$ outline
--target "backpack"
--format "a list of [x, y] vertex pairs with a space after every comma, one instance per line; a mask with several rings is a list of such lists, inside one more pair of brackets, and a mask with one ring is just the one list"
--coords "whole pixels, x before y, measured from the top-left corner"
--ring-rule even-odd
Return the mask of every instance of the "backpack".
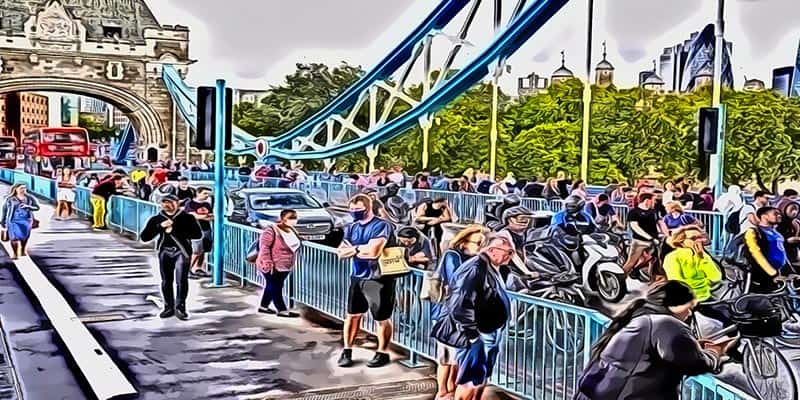
[[740, 219], [741, 213], [743, 207], [739, 209], [730, 213], [726, 222], [724, 228], [726, 232], [732, 235], [737, 235], [740, 233], [741, 229]]
[[[723, 254], [722, 261], [727, 264], [743, 268], [748, 268], [750, 265], [749, 253], [744, 239], [746, 231], [738, 234], [730, 239], [726, 246]], [[759, 241], [761, 238], [761, 230], [756, 227], [756, 236]]]
[[489, 194], [490, 190], [493, 185], [494, 184], [490, 181], [486, 180], [480, 182], [476, 191], [479, 193], [485, 194]]

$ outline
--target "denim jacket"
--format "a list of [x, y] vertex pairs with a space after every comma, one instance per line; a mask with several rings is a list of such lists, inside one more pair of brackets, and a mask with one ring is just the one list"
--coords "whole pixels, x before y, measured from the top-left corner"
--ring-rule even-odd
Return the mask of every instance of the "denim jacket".
[[29, 205], [31, 211], [39, 210], [39, 205], [35, 198], [31, 196], [26, 196], [26, 199], [23, 201], [19, 200], [15, 195], [7, 197], [2, 209], [2, 213], [0, 216], [0, 223], [3, 228], [7, 228], [8, 224], [18, 208], [23, 204]]

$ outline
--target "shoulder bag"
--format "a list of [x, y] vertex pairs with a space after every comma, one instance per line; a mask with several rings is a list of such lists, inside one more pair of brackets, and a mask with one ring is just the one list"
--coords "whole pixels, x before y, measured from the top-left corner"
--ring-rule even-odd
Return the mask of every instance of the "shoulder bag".
[[[246, 261], [253, 264], [257, 262], [258, 257], [260, 249], [260, 233], [259, 236], [255, 241], [251, 243], [248, 249], [246, 257]], [[280, 235], [276, 230], [275, 232], [274, 226], [270, 226], [269, 229], [273, 229], [273, 235]], [[273, 237], [273, 240], [270, 246], [270, 249], [274, 248], [275, 240], [276, 242], [276, 237]]]
[[405, 254], [405, 249], [402, 247], [385, 247], [383, 250], [381, 255], [378, 260], [380, 276], [397, 276], [409, 273], [410, 269], [406, 261]]

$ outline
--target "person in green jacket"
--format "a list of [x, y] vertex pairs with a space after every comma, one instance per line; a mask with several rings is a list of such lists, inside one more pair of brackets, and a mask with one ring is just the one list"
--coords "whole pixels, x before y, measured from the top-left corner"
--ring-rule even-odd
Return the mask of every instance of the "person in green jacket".
[[[665, 257], [663, 265], [668, 280], [675, 280], [687, 284], [692, 290], [698, 303], [695, 312], [720, 322], [725, 327], [733, 325], [729, 309], [725, 303], [711, 304], [714, 300], [711, 293], [713, 285], [721, 281], [723, 277], [722, 272], [714, 260], [706, 251], [705, 246], [710, 243], [707, 234], [698, 227], [690, 227], [672, 235], [667, 240], [668, 244], [676, 249]], [[738, 353], [734, 350], [733, 354], [729, 353], [734, 359]]]
[[676, 249], [665, 257], [663, 266], [668, 280], [676, 280], [686, 283], [693, 291], [698, 302], [705, 302], [712, 297], [711, 290], [713, 285], [721, 281], [722, 277], [722, 272], [713, 259], [707, 253], [705, 247], [709, 242], [707, 234], [698, 227], [688, 227], [668, 238], [668, 244]]

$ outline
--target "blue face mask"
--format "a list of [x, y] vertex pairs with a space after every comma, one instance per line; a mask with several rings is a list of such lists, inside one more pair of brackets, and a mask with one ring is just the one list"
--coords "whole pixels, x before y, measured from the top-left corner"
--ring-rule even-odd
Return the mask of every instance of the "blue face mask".
[[359, 210], [357, 211], [350, 211], [350, 214], [354, 221], [360, 221], [364, 219], [365, 219], [367, 212], [366, 210]]

